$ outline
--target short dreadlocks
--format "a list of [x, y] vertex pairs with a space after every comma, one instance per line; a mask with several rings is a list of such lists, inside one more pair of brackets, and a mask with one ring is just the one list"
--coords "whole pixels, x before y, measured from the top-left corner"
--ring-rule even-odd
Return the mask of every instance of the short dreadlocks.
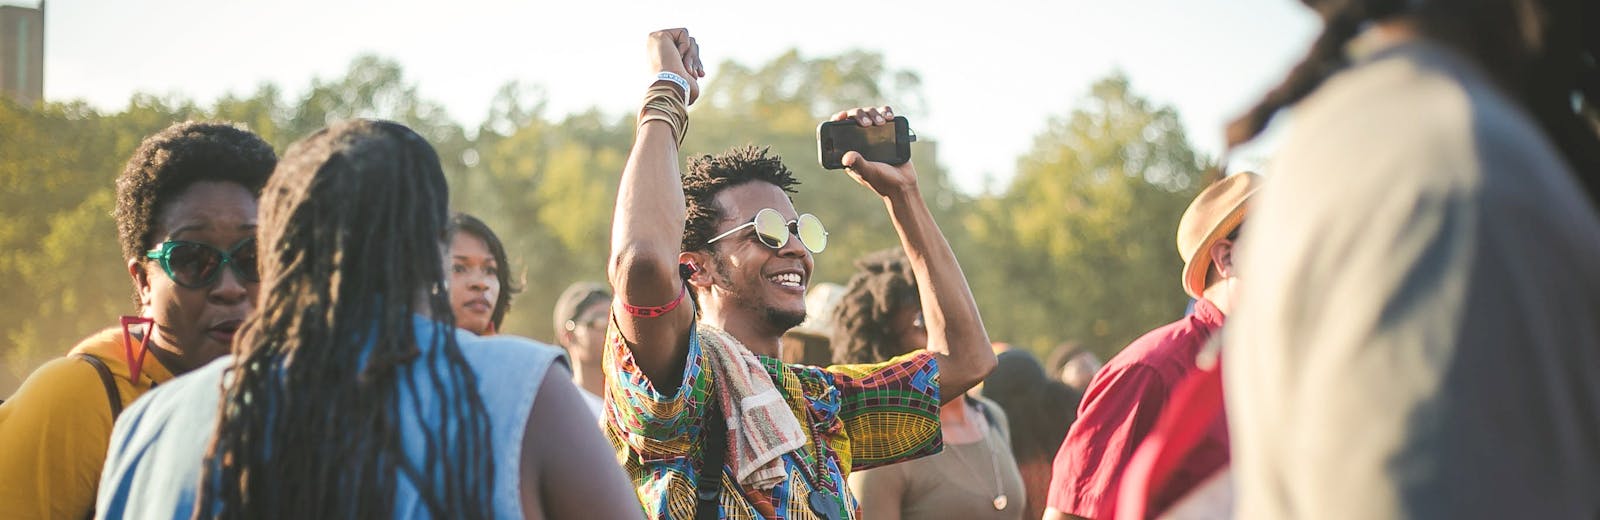
[[777, 155], [769, 155], [769, 148], [736, 147], [717, 155], [705, 155], [691, 159], [681, 177], [686, 203], [686, 219], [681, 251], [697, 251], [707, 249], [709, 239], [714, 236], [717, 222], [724, 216], [714, 200], [717, 194], [726, 189], [756, 181], [771, 183], [789, 193], [795, 193], [794, 186], [800, 183]]

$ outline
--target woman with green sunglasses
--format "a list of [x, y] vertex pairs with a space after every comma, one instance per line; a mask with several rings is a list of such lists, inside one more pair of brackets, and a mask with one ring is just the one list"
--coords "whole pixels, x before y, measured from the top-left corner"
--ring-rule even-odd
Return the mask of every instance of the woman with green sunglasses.
[[115, 217], [127, 270], [135, 288], [136, 311], [121, 322], [82, 341], [69, 355], [40, 366], [0, 408], [0, 481], [20, 485], [0, 485], [0, 501], [8, 518], [84, 518], [91, 513], [114, 419], [123, 408], [154, 387], [229, 352], [234, 333], [255, 305], [257, 285], [255, 234], [258, 195], [277, 162], [272, 148], [257, 135], [228, 124], [187, 122], [174, 125], [144, 140], [118, 179]]

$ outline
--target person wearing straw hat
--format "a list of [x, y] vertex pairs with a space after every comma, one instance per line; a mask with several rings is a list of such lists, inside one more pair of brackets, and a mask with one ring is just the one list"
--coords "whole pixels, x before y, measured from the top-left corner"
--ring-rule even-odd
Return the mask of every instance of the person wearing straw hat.
[[1233, 308], [1236, 274], [1232, 260], [1234, 244], [1247, 213], [1251, 197], [1260, 189], [1262, 177], [1245, 171], [1228, 177], [1204, 189], [1186, 210], [1179, 223], [1176, 243], [1184, 265], [1180, 279], [1183, 289], [1196, 300], [1192, 314], [1148, 333], [1128, 345], [1096, 374], [1082, 400], [1077, 418], [1056, 456], [1045, 519], [1079, 518], [1106, 519], [1115, 518], [1119, 483], [1134, 452], [1155, 425], [1178, 382], [1199, 370], [1196, 359], [1210, 338], [1222, 327], [1225, 318]]

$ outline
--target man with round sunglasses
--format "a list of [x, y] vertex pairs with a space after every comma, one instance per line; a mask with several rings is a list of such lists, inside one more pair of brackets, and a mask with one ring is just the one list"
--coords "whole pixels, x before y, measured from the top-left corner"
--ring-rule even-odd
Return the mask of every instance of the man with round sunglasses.
[[7, 518], [83, 518], [91, 514], [114, 419], [124, 407], [153, 388], [229, 352], [233, 336], [254, 305], [258, 286], [255, 233], [258, 195], [277, 163], [273, 149], [257, 135], [229, 124], [187, 122], [174, 125], [144, 140], [118, 179], [115, 218], [127, 270], [133, 282], [137, 313], [121, 318], [121, 324], [91, 335], [63, 357], [40, 366], [0, 408], [0, 483], [0, 500]]
[[803, 246], [814, 254], [820, 253], [826, 248], [828, 235], [819, 218], [809, 213], [800, 215], [798, 219], [785, 221], [777, 210], [770, 208], [763, 208], [748, 222], [707, 240], [708, 245], [747, 229], [752, 229], [757, 239], [770, 248], [777, 249], [783, 248], [791, 236], [798, 236]]
[[[955, 257], [920, 196], [914, 166], [871, 163], [852, 151], [843, 158], [851, 177], [881, 197], [912, 265], [929, 333], [928, 348], [881, 363], [816, 367], [779, 362], [781, 334], [805, 320], [805, 290], [812, 275], [813, 255], [825, 251], [827, 235], [819, 218], [797, 212], [788, 196], [798, 182], [778, 158], [752, 146], [695, 158], [680, 176], [677, 149], [688, 126], [687, 106], [699, 96], [698, 79], [704, 76], [697, 43], [683, 28], [652, 33], [647, 41], [654, 83], [646, 95], [635, 143], [622, 179], [614, 218], [609, 273], [616, 295], [605, 353], [607, 384], [605, 430], [634, 483], [647, 515], [656, 518], [859, 518], [861, 512], [844, 479], [850, 472], [926, 456], [942, 449], [938, 408], [985, 378], [996, 362], [972, 296]], [[889, 107], [849, 110], [833, 117], [867, 126], [883, 125], [894, 117]]]

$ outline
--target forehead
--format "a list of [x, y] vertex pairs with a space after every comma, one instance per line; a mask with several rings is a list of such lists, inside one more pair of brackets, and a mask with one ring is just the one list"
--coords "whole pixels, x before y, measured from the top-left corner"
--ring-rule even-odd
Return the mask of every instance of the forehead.
[[716, 195], [715, 201], [723, 214], [723, 219], [739, 222], [750, 220], [760, 209], [771, 208], [776, 210], [788, 220], [796, 219], [798, 215], [787, 193], [777, 186], [766, 182], [753, 181], [722, 190]]
[[231, 182], [199, 181], [192, 184], [163, 203], [155, 220], [151, 236], [158, 239], [178, 231], [197, 229], [229, 230], [253, 227], [257, 222], [257, 199], [244, 186]]
[[472, 233], [464, 231], [459, 231], [452, 236], [450, 247], [450, 255], [455, 256], [484, 257], [491, 257], [491, 253], [485, 240], [478, 236]]
[[602, 298], [590, 303], [590, 304], [579, 311], [579, 317], [595, 317], [599, 315], [608, 314], [610, 309], [611, 303], [610, 298]]

